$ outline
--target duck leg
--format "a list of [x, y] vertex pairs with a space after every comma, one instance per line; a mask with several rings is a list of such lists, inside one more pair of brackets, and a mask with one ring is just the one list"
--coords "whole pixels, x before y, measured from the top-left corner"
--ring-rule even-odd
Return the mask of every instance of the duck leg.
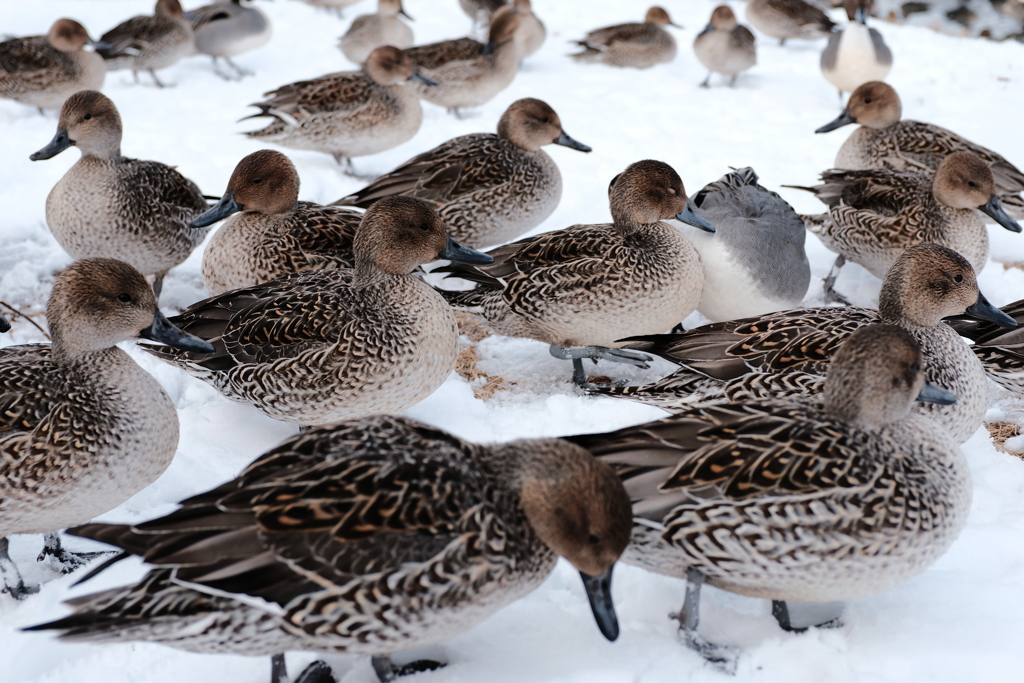
[[809, 627], [824, 628], [834, 628], [842, 625], [841, 619], [842, 603], [802, 603], [811, 609], [804, 610], [803, 618], [793, 619], [789, 605], [784, 601], [772, 600], [772, 615], [782, 629], [791, 632], [805, 632]]
[[254, 75], [254, 72], [243, 68], [234, 63], [229, 57], [225, 56], [223, 58], [228, 64], [235, 72], [240, 80], [246, 76], [250, 76]]
[[44, 547], [36, 561], [44, 561], [48, 556], [53, 558], [57, 563], [62, 574], [68, 574], [83, 566], [94, 558], [111, 554], [110, 551], [79, 553], [73, 553], [64, 548], [58, 531], [44, 534]]
[[780, 47], [783, 46], [784, 46], [786, 39], [787, 38], [781, 38], [779, 43]]
[[14, 599], [20, 600], [39, 591], [40, 586], [26, 586], [16, 566], [9, 556], [8, 548], [9, 544], [7, 537], [2, 537], [0, 541], [0, 577], [3, 577], [3, 585], [0, 589], [0, 594], [9, 592]]
[[736, 82], [738, 78], [738, 74], [734, 74], [731, 78], [729, 84], [729, 88], [735, 87]]
[[710, 88], [709, 84], [712, 73], [710, 70], [707, 76], [704, 81], [700, 84], [700, 87], [705, 88]]
[[[330, 666], [321, 660], [316, 660], [306, 667], [294, 683], [335, 683]], [[290, 683], [291, 679], [288, 677], [284, 654], [272, 655], [271, 668], [271, 683]]]
[[835, 261], [829, 274], [824, 281], [824, 294], [826, 303], [839, 303], [849, 306], [850, 302], [843, 296], [834, 290], [834, 285], [840, 270], [847, 263], [844, 255], [840, 254]]
[[445, 667], [444, 663], [427, 659], [417, 660], [398, 667], [394, 665], [389, 655], [372, 656], [371, 663], [381, 683], [387, 683], [400, 676], [436, 670]]
[[551, 345], [548, 350], [552, 356], [560, 359], [573, 361], [573, 381], [580, 387], [588, 388], [587, 378], [582, 362], [583, 358], [589, 358], [595, 362], [600, 359], [633, 365], [645, 369], [649, 367], [647, 363], [652, 360], [652, 357], [642, 353], [625, 349], [617, 349], [599, 346], [584, 346], [567, 348], [557, 345]]
[[162, 291], [162, 287], [164, 279], [167, 273], [167, 271], [160, 273], [156, 274], [154, 278], [153, 287], [154, 294], [158, 300]]
[[154, 69], [148, 69], [149, 72], [153, 80], [157, 87], [162, 89], [167, 87], [157, 76]]
[[717, 668], [728, 674], [734, 674], [738, 659], [738, 653], [732, 648], [716, 645], [706, 640], [698, 634], [700, 593], [704, 580], [704, 576], [699, 570], [691, 568], [687, 570], [687, 587], [683, 605], [681, 611], [677, 614], [670, 614], [670, 618], [678, 620], [680, 624], [679, 631], [687, 647], [696, 651], [706, 660]]

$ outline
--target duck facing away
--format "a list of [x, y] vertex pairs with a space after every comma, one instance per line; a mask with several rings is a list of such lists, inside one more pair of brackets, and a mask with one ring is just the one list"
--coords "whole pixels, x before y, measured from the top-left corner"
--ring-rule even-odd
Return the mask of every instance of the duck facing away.
[[808, 396], [818, 393], [832, 357], [852, 332], [879, 321], [906, 329], [918, 341], [924, 354], [926, 380], [958, 396], [956, 404], [949, 406], [921, 406], [916, 410], [935, 419], [959, 444], [971, 437], [983, 421], [988, 401], [984, 370], [969, 346], [941, 319], [964, 314], [1005, 327], [1015, 328], [1016, 321], [992, 306], [978, 289], [974, 271], [964, 257], [943, 246], [928, 243], [908, 248], [885, 277], [877, 310], [856, 307], [798, 309], [700, 327], [683, 333], [631, 338], [629, 348], [659, 356], [681, 366], [673, 373], [649, 386], [597, 388], [593, 393], [627, 398], [671, 410], [779, 396]]
[[97, 46], [83, 26], [73, 19], [63, 18], [54, 22], [45, 36], [14, 38], [0, 42], [0, 96], [40, 109], [59, 109], [68, 97], [81, 90], [99, 90], [105, 80], [106, 68], [102, 58], [94, 52], [83, 50], [87, 46]]
[[520, 18], [520, 27], [515, 36], [519, 53], [520, 61], [536, 53], [546, 40], [547, 32], [544, 24], [533, 11], [531, 0], [513, 0], [512, 5]]
[[378, 13], [363, 15], [355, 18], [346, 32], [339, 40], [338, 46], [347, 59], [358, 65], [363, 64], [373, 50], [380, 46], [389, 45], [402, 49], [410, 47], [415, 43], [413, 33], [410, 27], [398, 18], [399, 13], [412, 21], [412, 17], [403, 9], [402, 0], [378, 0]]
[[559, 203], [562, 191], [561, 175], [556, 164], [541, 148], [552, 143], [585, 152], [592, 149], [564, 133], [559, 116], [546, 102], [531, 98], [525, 98], [512, 103], [499, 120], [496, 134], [480, 133], [457, 137], [407, 161], [394, 170], [376, 179], [360, 191], [336, 201], [334, 205], [367, 207], [387, 196], [404, 195], [427, 201], [439, 212], [454, 237], [473, 249], [507, 242], [535, 228], [550, 216]]
[[[63, 638], [95, 642], [154, 641], [194, 652], [273, 656], [274, 683], [285, 682], [283, 652], [293, 650], [370, 655], [380, 681], [389, 681], [402, 672], [391, 663], [389, 653], [431, 645], [454, 636], [539, 587], [562, 555], [581, 573], [595, 619], [606, 638], [616, 640], [619, 630], [611, 595], [612, 568], [630, 539], [630, 503], [615, 472], [581, 448], [558, 439], [534, 439], [489, 446], [467, 443], [436, 428], [404, 418], [377, 416], [320, 428], [295, 436], [253, 462], [237, 479], [187, 500], [173, 514], [137, 525], [89, 524], [72, 531], [142, 557], [154, 567], [139, 583], [79, 599], [73, 615], [32, 629], [58, 629]], [[411, 670], [436, 669], [441, 663], [421, 660]], [[310, 671], [330, 671], [319, 661], [297, 679], [308, 680]]]
[[840, 99], [845, 91], [851, 93], [866, 82], [884, 80], [891, 68], [893, 59], [891, 51], [878, 31], [867, 26], [867, 17], [874, 0], [846, 0], [845, 8], [850, 21], [845, 28], [831, 33], [826, 47], [821, 54], [820, 67], [825, 78], [839, 90]]
[[846, 108], [837, 119], [817, 129], [815, 133], [826, 133], [849, 124], [860, 125], [845, 141], [837, 154], [834, 166], [841, 169], [862, 170], [885, 168], [899, 171], [917, 169], [937, 170], [944, 158], [955, 152], [970, 152], [985, 161], [990, 167], [1000, 199], [1018, 218], [1024, 217], [1024, 199], [1019, 195], [1024, 189], [1024, 173], [1002, 156], [955, 133], [935, 125], [912, 120], [901, 120], [902, 110], [900, 98], [893, 87], [878, 80], [860, 85], [851, 95]]
[[711, 232], [715, 229], [689, 209], [683, 183], [673, 168], [659, 161], [645, 160], [632, 164], [613, 180], [609, 190], [612, 224], [579, 225], [534, 236], [492, 250], [493, 265], [471, 267], [453, 266], [438, 270], [477, 283], [476, 290], [443, 293], [452, 305], [479, 314], [495, 332], [508, 336], [531, 338], [547, 343], [553, 356], [573, 361], [575, 382], [582, 387], [587, 383], [582, 358], [603, 359], [646, 367], [646, 355], [617, 349], [619, 339], [638, 330], [666, 331], [695, 310], [704, 291], [704, 274], [699, 254], [679, 230], [662, 222], [671, 217]]
[[193, 53], [195, 45], [191, 23], [183, 17], [183, 10], [178, 0], [157, 0], [153, 15], [140, 15], [125, 21], [101, 36], [101, 41], [111, 47], [99, 50], [106, 63], [106, 70], [131, 69], [137, 83], [139, 71], [148, 71], [158, 87], [165, 87], [154, 72], [173, 65], [183, 58]]
[[362, 212], [298, 201], [299, 177], [295, 167], [285, 155], [271, 150], [261, 150], [245, 157], [238, 163], [218, 204], [192, 221], [193, 226], [204, 227], [226, 218], [227, 222], [212, 236], [203, 254], [202, 273], [204, 286], [211, 295], [219, 295], [229, 290], [252, 286], [295, 273], [330, 268], [351, 268], [356, 265], [352, 247], [354, 234], [363, 216]]
[[265, 128], [245, 133], [251, 138], [292, 148], [329, 153], [349, 172], [353, 173], [351, 158], [380, 153], [408, 141], [419, 131], [423, 117], [422, 107], [417, 96], [407, 84], [418, 80], [433, 88], [437, 83], [422, 75], [408, 53], [391, 46], [375, 48], [360, 71], [332, 73], [312, 80], [296, 82], [265, 93], [266, 101], [252, 104], [261, 112], [245, 118], [267, 117], [273, 119]]
[[[266, 16], [250, 3], [242, 0], [218, 0], [212, 4], [203, 6], [186, 12], [185, 17], [190, 20], [197, 52], [212, 57], [215, 72], [224, 79], [240, 78], [252, 74], [234, 63], [230, 58], [259, 48], [268, 43], [273, 32]], [[219, 68], [218, 59], [223, 59], [233, 71], [234, 75], [222, 72]]]
[[685, 642], [709, 659], [734, 670], [736, 654], [705, 641], [698, 633], [699, 592], [703, 583], [743, 595], [773, 600], [773, 613], [785, 630], [799, 628], [789, 617], [786, 601], [815, 602], [846, 601], [888, 590], [923, 572], [950, 547], [967, 521], [971, 498], [971, 474], [961, 451], [943, 430], [909, 409], [915, 400], [947, 404], [957, 397], [926, 383], [922, 351], [910, 333], [892, 325], [872, 324], [853, 333], [834, 356], [821, 396], [799, 401], [773, 399], [737, 402], [690, 410], [670, 418], [609, 433], [568, 437], [617, 469], [633, 502], [634, 534], [622, 560], [662, 574], [688, 578], [685, 602], [678, 617]]
[[78, 147], [82, 155], [48, 194], [46, 205], [47, 224], [58, 243], [75, 259], [106, 255], [127, 262], [148, 276], [155, 276], [154, 289], [159, 297], [164, 276], [170, 269], [184, 261], [206, 236], [207, 230], [190, 227], [189, 222], [209, 207], [198, 187], [171, 167], [158, 162], [133, 159], [121, 156], [122, 123], [116, 107], [109, 98], [96, 91], [82, 91], [69, 98], [62, 107], [56, 135], [50, 143], [30, 156], [33, 161], [50, 159], [71, 146]]
[[570, 55], [577, 61], [587, 63], [600, 63], [612, 66], [642, 69], [673, 61], [676, 54], [676, 43], [672, 35], [665, 30], [665, 26], [680, 27], [673, 22], [665, 8], [653, 6], [648, 9], [643, 23], [628, 23], [605, 27], [589, 32], [584, 39], [574, 42], [584, 50]]
[[756, 42], [754, 36], [745, 26], [739, 25], [731, 8], [726, 5], [720, 5], [713, 10], [709, 23], [694, 40], [693, 47], [698, 60], [710, 71], [701, 86], [708, 87], [712, 73], [719, 73], [730, 78], [729, 85], [733, 87], [739, 74], [753, 67], [756, 63]]
[[212, 342], [216, 350], [211, 354], [178, 353], [171, 350], [150, 350], [156, 356], [209, 383], [229, 399], [250, 404], [271, 417], [305, 426], [319, 425], [372, 414], [391, 414], [403, 411], [432, 394], [452, 373], [458, 351], [458, 331], [450, 306], [412, 271], [419, 265], [441, 259], [489, 264], [492, 257], [461, 247], [447, 235], [443, 221], [424, 201], [394, 196], [377, 203], [367, 211], [354, 237], [355, 268], [321, 270], [288, 276], [256, 286], [231, 291], [200, 302], [173, 319], [182, 328]]
[[53, 344], [27, 344], [0, 349], [0, 572], [4, 581], [3, 590], [18, 598], [35, 591], [24, 583], [7, 554], [7, 535], [47, 533], [45, 554], [53, 554], [69, 571], [82, 562], [62, 549], [57, 531], [110, 511], [154, 481], [170, 464], [178, 442], [178, 418], [173, 404], [158, 382], [115, 344], [132, 339], [151, 339], [183, 349], [208, 352], [213, 347], [173, 326], [158, 309], [155, 297], [143, 276], [131, 266], [113, 259], [97, 258], [77, 261], [58, 274], [46, 311]]
[[788, 39], [815, 40], [829, 35], [835, 26], [820, 8], [801, 0], [749, 0], [745, 13], [747, 21], [759, 32], [773, 38], [779, 39], [781, 46]]
[[729, 173], [705, 187], [691, 199], [690, 208], [717, 229], [713, 234], [681, 224], [677, 225], [701, 255], [705, 276], [705, 291], [697, 310], [712, 322], [743, 318], [798, 307], [805, 296], [810, 282], [810, 268], [805, 249], [806, 230], [800, 217], [784, 199], [758, 184], [758, 175], [749, 166]]

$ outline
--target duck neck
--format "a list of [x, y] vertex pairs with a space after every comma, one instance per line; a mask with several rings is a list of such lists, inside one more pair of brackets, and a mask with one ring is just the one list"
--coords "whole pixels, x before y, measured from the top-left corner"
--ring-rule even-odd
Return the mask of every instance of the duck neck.
[[907, 281], [896, 274], [890, 273], [883, 284], [879, 299], [878, 309], [881, 320], [886, 323], [909, 329], [919, 329], [933, 327], [939, 323], [941, 318], [914, 304], [912, 296], [907, 296]]

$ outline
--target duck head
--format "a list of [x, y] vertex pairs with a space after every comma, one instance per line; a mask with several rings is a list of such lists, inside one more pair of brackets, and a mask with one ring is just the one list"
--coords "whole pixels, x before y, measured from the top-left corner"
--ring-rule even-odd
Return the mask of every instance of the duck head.
[[47, 34], [47, 41], [54, 48], [63, 52], [75, 52], [89, 46], [95, 48], [110, 46], [91, 39], [85, 28], [77, 21], [67, 18], [62, 18], [55, 21], [51, 26]]
[[407, 53], [393, 46], [381, 46], [371, 52], [363, 66], [363, 71], [376, 83], [383, 86], [397, 85], [409, 80], [416, 80], [427, 85], [436, 86], [437, 82], [421, 74], [412, 58]]
[[514, 7], [510, 5], [504, 5], [492, 14], [489, 27], [488, 38], [483, 48], [483, 55], [492, 54], [497, 48], [513, 39], [521, 24], [521, 20]]
[[681, 179], [673, 168], [664, 162], [652, 160], [643, 160], [632, 164], [612, 180], [609, 186], [609, 199], [613, 220], [616, 225], [627, 225], [650, 224], [673, 218], [708, 232], [715, 232], [715, 228], [692, 210]]
[[651, 6], [646, 13], [644, 23], [651, 23], [660, 26], [672, 26], [678, 28], [683, 28], [672, 21], [668, 12], [663, 8], [659, 6]]
[[29, 156], [32, 161], [50, 159], [71, 146], [77, 146], [84, 156], [92, 155], [102, 158], [112, 158], [120, 155], [120, 145], [122, 133], [122, 123], [117, 108], [109, 98], [97, 91], [85, 90], [76, 93], [66, 100], [61, 109], [56, 134], [49, 144]]
[[292, 210], [297, 205], [300, 182], [298, 174], [289, 158], [280, 152], [269, 150], [260, 150], [245, 157], [237, 164], [229, 180], [226, 191], [216, 205], [190, 222], [192, 228], [206, 227], [239, 211], [251, 212], [268, 215], [282, 214]]
[[1023, 230], [1020, 225], [1006, 213], [996, 193], [994, 176], [989, 165], [978, 156], [966, 151], [952, 153], [944, 158], [935, 173], [933, 184], [933, 195], [937, 201], [953, 208], [980, 210], [1008, 230], [1019, 233]]
[[521, 149], [528, 151], [536, 151], [545, 145], [554, 144], [568, 147], [583, 152], [591, 152], [592, 148], [577, 141], [564, 132], [559, 116], [547, 103], [535, 98], [524, 98], [512, 103], [503, 114], [498, 123], [497, 130], [498, 137], [508, 140]]
[[850, 96], [847, 106], [837, 119], [815, 130], [815, 133], [826, 133], [846, 125], [855, 123], [872, 129], [887, 129], [900, 121], [902, 114], [901, 100], [893, 87], [881, 81], [870, 81], [859, 86]]

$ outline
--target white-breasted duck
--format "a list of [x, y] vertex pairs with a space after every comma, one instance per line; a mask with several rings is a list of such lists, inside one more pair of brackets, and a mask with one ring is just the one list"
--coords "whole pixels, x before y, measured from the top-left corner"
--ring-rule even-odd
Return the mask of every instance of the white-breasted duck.
[[[240, 78], [252, 74], [233, 62], [231, 57], [260, 48], [268, 43], [273, 32], [268, 18], [250, 2], [243, 0], [219, 0], [213, 3], [186, 12], [185, 16], [191, 23], [197, 52], [211, 56], [215, 72], [224, 79]], [[218, 59], [222, 59], [234, 70], [234, 75], [220, 71]]]
[[753, 67], [757, 63], [756, 50], [756, 41], [750, 30], [738, 23], [732, 9], [726, 5], [720, 5], [713, 10], [709, 23], [694, 40], [693, 47], [695, 55], [704, 67], [708, 69], [708, 76], [700, 86], [708, 88], [712, 73], [718, 73], [730, 77], [729, 85], [733, 87], [739, 74]]
[[831, 33], [827, 45], [821, 54], [820, 67], [823, 75], [839, 92], [840, 99], [844, 93], [851, 93], [866, 82], [884, 80], [892, 66], [893, 59], [891, 51], [878, 31], [867, 26], [867, 18], [874, 0], [846, 0], [844, 8], [850, 21], [846, 26]]

